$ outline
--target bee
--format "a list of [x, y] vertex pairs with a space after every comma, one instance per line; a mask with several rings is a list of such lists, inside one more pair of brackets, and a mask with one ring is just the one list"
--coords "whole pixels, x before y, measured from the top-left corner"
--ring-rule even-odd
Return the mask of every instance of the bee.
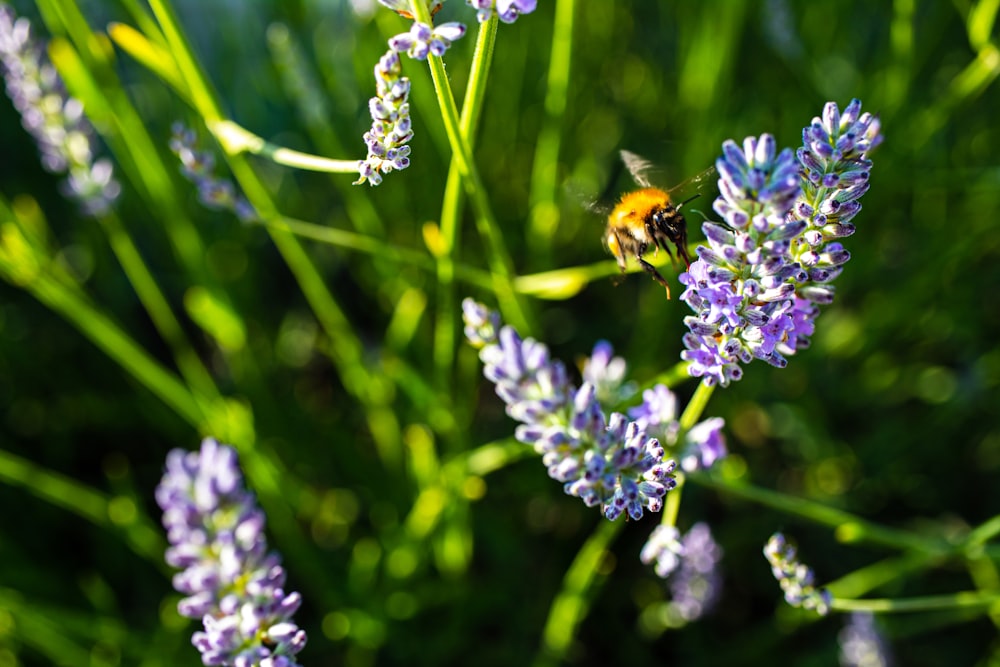
[[[609, 214], [604, 239], [605, 245], [615, 258], [622, 273], [626, 271], [627, 257], [632, 256], [637, 260], [641, 267], [666, 289], [667, 298], [670, 299], [670, 286], [654, 266], [642, 257], [651, 248], [656, 255], [661, 247], [672, 259], [676, 261], [669, 244], [673, 243], [678, 257], [684, 261], [686, 268], [690, 267], [691, 259], [687, 251], [687, 239], [686, 222], [680, 210], [683, 205], [698, 197], [697, 194], [675, 206], [669, 192], [653, 186], [648, 176], [652, 166], [650, 162], [631, 152], [623, 150], [620, 154], [623, 163], [641, 189], [624, 194]], [[712, 172], [712, 168], [692, 179], [700, 181]]]

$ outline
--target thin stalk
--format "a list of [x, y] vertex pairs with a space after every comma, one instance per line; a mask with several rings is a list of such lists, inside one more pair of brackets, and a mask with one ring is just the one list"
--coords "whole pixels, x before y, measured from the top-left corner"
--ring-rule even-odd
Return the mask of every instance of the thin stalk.
[[213, 378], [192, 347], [180, 324], [146, 264], [115, 212], [100, 216], [99, 221], [108, 237], [111, 247], [140, 300], [160, 334], [172, 350], [179, 370], [187, 382], [196, 392], [214, 400], [219, 398], [219, 393]]
[[[485, 243], [495, 291], [506, 321], [524, 333], [532, 330], [526, 312], [512, 287], [513, 263], [508, 252], [500, 229], [487, 197], [485, 188], [473, 159], [471, 148], [462, 135], [458, 110], [441, 58], [430, 54], [427, 59], [438, 100], [443, 122], [453, 154], [453, 161], [463, 178], [466, 190], [474, 209], [477, 228]], [[425, 0], [412, 0], [411, 5], [417, 20], [426, 24], [431, 24], [431, 18]]]
[[592, 598], [594, 585], [607, 573], [602, 572], [601, 564], [609, 547], [626, 522], [622, 521], [610, 522], [602, 518], [595, 530], [581, 548], [566, 573], [559, 593], [553, 601], [543, 632], [542, 646], [534, 662], [535, 667], [545, 667], [564, 663], [574, 635], [580, 622], [587, 614]]
[[202, 409], [203, 402], [194, 395], [173, 375], [154, 360], [114, 323], [79, 294], [69, 289], [47, 275], [39, 274], [26, 288], [44, 304], [68, 320], [87, 338], [196, 429], [201, 430], [205, 427], [205, 419]]
[[687, 475], [690, 481], [788, 514], [805, 518], [817, 523], [835, 528], [839, 539], [844, 542], [856, 542], [867, 541], [906, 550], [911, 550], [933, 556], [944, 556], [952, 552], [953, 548], [941, 539], [924, 537], [913, 533], [876, 524], [846, 512], [803, 498], [796, 497], [743, 483], [730, 483], [705, 472], [695, 472]]
[[696, 424], [701, 417], [714, 390], [715, 385], [711, 385], [705, 382], [701, 382], [692, 396], [679, 420], [680, 428], [682, 432], [689, 430]]
[[[460, 217], [463, 206], [463, 195], [461, 173], [454, 157], [450, 164], [443, 198], [440, 222], [441, 239], [443, 252], [437, 257], [437, 308], [435, 320], [434, 345], [433, 354], [436, 385], [450, 395], [451, 376], [455, 352], [456, 311], [455, 302], [455, 264], [460, 234]], [[479, 26], [469, 80], [467, 86], [459, 126], [460, 133], [471, 149], [475, 143], [475, 136], [481, 113], [497, 30], [498, 20], [495, 16]]]
[[[702, 381], [696, 389], [679, 420], [681, 434], [689, 430], [700, 418], [714, 390], [714, 386]], [[676, 488], [667, 493], [665, 507], [661, 519], [661, 525], [675, 526], [679, 511], [686, 476], [678, 471], [676, 475], [677, 483]]]
[[945, 595], [892, 599], [833, 599], [831, 609], [838, 611], [863, 611], [883, 613], [894, 613], [939, 610], [950, 610], [962, 608], [989, 608], [1000, 604], [1000, 593], [993, 591], [964, 591]]
[[552, 241], [559, 224], [559, 210], [556, 202], [559, 156], [569, 86], [573, 40], [573, 28], [576, 0], [557, 0], [555, 10], [555, 21], [544, 105], [545, 117], [537, 141], [531, 176], [530, 205], [531, 211], [527, 233], [532, 242], [527, 245], [535, 251], [537, 264], [548, 264]]
[[331, 159], [302, 152], [287, 148], [268, 142], [232, 121], [225, 120], [214, 124], [213, 132], [229, 153], [247, 152], [265, 157], [278, 164], [305, 170], [330, 173], [347, 173], [356, 174], [358, 170], [358, 160]]

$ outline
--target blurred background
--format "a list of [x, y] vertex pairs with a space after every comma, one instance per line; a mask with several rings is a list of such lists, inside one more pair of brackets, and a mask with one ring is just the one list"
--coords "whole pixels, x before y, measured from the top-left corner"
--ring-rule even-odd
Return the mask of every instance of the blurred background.
[[[613, 194], [631, 187], [615, 164], [619, 149], [635, 150], [661, 166], [664, 188], [712, 166], [725, 139], [771, 132], [781, 146], [799, 146], [802, 128], [831, 100], [843, 107], [855, 96], [881, 118], [885, 142], [873, 155], [874, 168], [835, 303], [821, 312], [812, 346], [780, 370], [753, 363], [742, 381], [715, 392], [706, 414], [725, 417], [733, 478], [849, 511], [884, 525], [955, 539], [1000, 512], [1000, 421], [996, 417], [1000, 379], [1000, 141], [996, 2], [979, 2], [577, 2], [570, 27], [572, 59], [550, 70], [557, 13], [573, 3], [545, 0], [534, 13], [499, 28], [475, 157], [518, 276], [596, 263], [616, 272], [600, 240], [604, 222], [588, 205], [612, 184]], [[291, 588], [306, 599], [295, 620], [310, 634], [302, 665], [522, 665], [536, 656], [551, 602], [579, 548], [602, 519], [551, 481], [534, 456], [450, 478], [446, 463], [486, 443], [509, 444], [514, 427], [458, 332], [454, 370], [441, 377], [432, 361], [438, 295], [425, 240], [439, 218], [450, 153], [426, 64], [406, 60], [413, 110], [412, 165], [375, 188], [351, 185], [352, 176], [298, 172], [254, 157], [250, 163], [286, 216], [375, 238], [380, 246], [411, 249], [428, 257], [427, 266], [304, 238], [299, 240], [342, 313], [343, 336], [331, 336], [264, 228], [201, 206], [168, 148], [171, 124], [183, 120], [214, 148], [197, 116], [170, 88], [120, 50], [112, 67], [166, 168], [169, 212], [153, 205], [133, 170], [116, 163], [123, 190], [117, 213], [231, 409], [235, 432], [254, 432], [239, 453], [269, 518], [271, 545], [283, 554]], [[196, 626], [177, 616], [153, 492], [170, 448], [196, 448], [202, 434], [65, 318], [20, 285], [1, 282], [0, 304], [0, 665], [195, 665], [201, 662], [189, 639]], [[656, 519], [623, 526], [567, 658], [568, 664], [795, 665], [836, 665], [842, 614], [818, 619], [785, 606], [760, 550], [776, 529], [797, 537], [803, 558], [825, 582], [900, 553], [884, 546], [841, 543], [835, 531], [693, 483], [684, 490], [679, 526], [707, 520], [725, 552], [723, 597], [712, 615], [682, 628], [665, 628], [643, 612], [668, 598], [666, 587], [637, 557]], [[230, 119], [274, 143], [335, 158], [362, 159], [373, 68], [390, 36], [408, 29], [408, 21], [365, 0], [184, 2], [174, 8]], [[68, 271], [92, 305], [172, 374], [176, 363], [110, 249], [106, 229], [64, 199], [10, 102], [0, 98], [0, 196], [48, 228], [52, 259]], [[667, 263], [674, 301], [644, 274], [601, 278], [527, 302], [532, 334], [572, 367], [602, 338], [629, 362], [631, 379], [645, 385], [678, 363], [687, 306], [676, 299], [681, 287]], [[900, 665], [991, 665], [1000, 660], [996, 620], [983, 613], [946, 611], [878, 617]], [[874, 590], [874, 598], [930, 595], [989, 586], [990, 572], [944, 561]], [[445, 57], [452, 87], [461, 101], [475, 40], [475, 13], [459, 0], [448, 1], [436, 21], [463, 21], [471, 30]], [[114, 21], [136, 25], [134, 2], [75, 3], [97, 34]], [[21, 1], [12, 3], [42, 42], [61, 29], [54, 11]], [[485, 270], [484, 244], [466, 213], [460, 236], [459, 263]], [[198, 239], [194, 263], [184, 262], [171, 235], [182, 220]], [[487, 289], [459, 282], [455, 293], [497, 305]], [[712, 188], [690, 206], [711, 216]], [[700, 215], [688, 212], [689, 236], [698, 240]], [[690, 379], [674, 387], [686, 401], [696, 385]], [[225, 293], [224, 306], [200, 296]]]

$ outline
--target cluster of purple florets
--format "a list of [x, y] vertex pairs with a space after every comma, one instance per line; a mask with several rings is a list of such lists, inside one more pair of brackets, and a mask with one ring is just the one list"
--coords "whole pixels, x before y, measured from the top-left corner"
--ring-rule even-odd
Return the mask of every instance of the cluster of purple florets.
[[35, 140], [40, 152], [42, 166], [50, 172], [67, 174], [61, 189], [66, 196], [76, 201], [85, 215], [102, 216], [113, 207], [121, 192], [120, 183], [115, 179], [112, 162], [106, 157], [98, 158], [95, 133], [80, 101], [68, 95], [62, 80], [45, 55], [44, 49], [32, 38], [30, 21], [24, 17], [18, 17], [8, 3], [0, 2], [0, 73], [4, 77], [6, 91], [22, 120], [22, 126]]
[[828, 614], [832, 601], [832, 596], [828, 589], [817, 587], [813, 570], [799, 561], [797, 547], [780, 533], [774, 533], [763, 548], [764, 555], [771, 565], [773, 574], [783, 590], [786, 601], [793, 606], [800, 606], [806, 609], [814, 610], [821, 615]]
[[[633, 390], [625, 380], [625, 363], [606, 342], [599, 342], [584, 366], [582, 387], [572, 386], [564, 364], [551, 360], [547, 346], [532, 339], [522, 339], [511, 326], [502, 326], [496, 313], [468, 298], [463, 303], [466, 337], [479, 349], [486, 377], [495, 384], [498, 396], [507, 404], [507, 414], [520, 423], [515, 430], [516, 439], [534, 447], [551, 477], [563, 483], [566, 493], [579, 497], [589, 506], [600, 505], [608, 519], [614, 520], [625, 511], [634, 519], [642, 517], [644, 509], [655, 512], [662, 508], [664, 495], [677, 484], [672, 474], [677, 464], [666, 456], [665, 446], [677, 445], [679, 426], [676, 413], [676, 397], [663, 385], [644, 393], [644, 403], [629, 412], [631, 419], [616, 411], [605, 417], [601, 401], [617, 401]], [[721, 419], [715, 418], [690, 429], [680, 451], [692, 468], [706, 467], [725, 454]]]
[[780, 368], [787, 364], [786, 357], [809, 345], [819, 305], [832, 302], [834, 291], [830, 284], [851, 257], [838, 240], [855, 232], [850, 220], [861, 210], [859, 198], [867, 191], [871, 162], [866, 155], [882, 141], [878, 118], [862, 111], [860, 101], [854, 99], [841, 114], [835, 102], [827, 104], [822, 115], [803, 131], [803, 146], [794, 154], [789, 148], [778, 152], [773, 136], [748, 137], [740, 148], [733, 140], [723, 143], [723, 156], [717, 160], [720, 194], [713, 206], [725, 223], [707, 222], [702, 227], [710, 245], [697, 247], [698, 258], [680, 278], [687, 288], [681, 297], [697, 314], [684, 319], [690, 331], [684, 336], [682, 358], [690, 362], [689, 374], [723, 386], [742, 377], [742, 365], [758, 358]]
[[306, 634], [290, 619], [302, 602], [299, 593], [284, 593], [285, 572], [276, 553], [269, 552], [264, 534], [265, 517], [252, 494], [245, 490], [235, 450], [212, 439], [205, 439], [199, 451], [172, 450], [167, 456], [165, 474], [156, 491], [156, 499], [163, 512], [163, 522], [170, 545], [165, 556], [168, 564], [181, 570], [173, 579], [174, 587], [185, 596], [177, 605], [181, 616], [202, 620], [204, 630], [194, 633], [192, 641], [201, 653], [204, 665], [258, 665], [262, 667], [293, 667], [298, 664], [293, 657], [306, 645]]
[[199, 201], [209, 208], [232, 211], [242, 222], [252, 222], [259, 218], [253, 207], [231, 180], [217, 176], [215, 172], [215, 156], [210, 151], [199, 148], [196, 132], [180, 123], [175, 123], [172, 127], [172, 135], [168, 146], [181, 162], [181, 173], [197, 187]]
[[[370, 99], [369, 106], [372, 123], [370, 130], [363, 135], [368, 151], [366, 158], [358, 162], [359, 177], [355, 184], [368, 183], [373, 186], [380, 185], [384, 174], [409, 167], [411, 147], [407, 144], [413, 136], [409, 103], [410, 79], [402, 75], [401, 53], [415, 60], [426, 60], [429, 55], [441, 57], [453, 43], [464, 36], [467, 26], [458, 22], [448, 22], [437, 26], [414, 20], [409, 30], [394, 36], [388, 40], [389, 49], [375, 67], [376, 96]], [[477, 10], [477, 18], [481, 23], [496, 14], [502, 22], [513, 23], [520, 15], [534, 12], [537, 0], [467, 0], [468, 4]], [[410, 0], [378, 0], [381, 4], [406, 17], [413, 18]], [[440, 9], [441, 3], [436, 1], [430, 9], [431, 14]]]
[[618, 412], [606, 417], [597, 398], [595, 384], [586, 381], [579, 389], [571, 384], [563, 363], [551, 360], [546, 345], [530, 339], [522, 339], [511, 326], [500, 326], [499, 318], [483, 305], [466, 298], [463, 304], [466, 333], [471, 343], [481, 348], [480, 357], [484, 364], [484, 375], [496, 385], [496, 392], [507, 405], [507, 413], [521, 424], [515, 430], [516, 439], [534, 447], [551, 477], [561, 482], [566, 493], [581, 498], [587, 506], [600, 506], [608, 519], [615, 520], [625, 512], [633, 519], [641, 518], [645, 510], [656, 512], [662, 509], [664, 495], [677, 484], [673, 476], [675, 461], [665, 459], [665, 452], [657, 438], [648, 437], [642, 428]]

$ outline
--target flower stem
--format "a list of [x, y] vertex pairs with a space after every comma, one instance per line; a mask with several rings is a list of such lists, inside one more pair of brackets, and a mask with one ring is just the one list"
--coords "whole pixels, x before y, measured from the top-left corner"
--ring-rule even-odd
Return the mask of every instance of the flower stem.
[[588, 611], [594, 585], [608, 573], [600, 566], [610, 545], [626, 523], [622, 521], [608, 521], [601, 519], [598, 526], [581, 548], [566, 573], [559, 593], [553, 601], [543, 633], [542, 647], [534, 663], [535, 667], [547, 667], [551, 665], [563, 664], [577, 627]]
[[358, 174], [358, 160], [344, 160], [327, 158], [285, 148], [268, 142], [237, 124], [229, 120], [222, 120], [209, 127], [227, 153], [233, 154], [245, 152], [263, 156], [278, 164], [301, 169], [320, 172]]
[[138, 250], [113, 210], [98, 218], [108, 237], [112, 249], [144, 307], [160, 334], [172, 350], [179, 370], [187, 382], [196, 392], [212, 399], [218, 399], [220, 395], [213, 378], [191, 346], [186, 335]]
[[[506, 321], [522, 332], [532, 331], [528, 318], [528, 312], [517, 296], [512, 285], [513, 263], [505, 245], [501, 231], [489, 202], [469, 144], [462, 135], [458, 110], [441, 58], [430, 54], [427, 59], [447, 136], [453, 153], [453, 161], [461, 175], [475, 212], [476, 225], [486, 244], [487, 256], [497, 296]], [[411, 0], [413, 13], [417, 20], [428, 25], [432, 22], [425, 0]]]
[[573, 40], [573, 28], [576, 0], [557, 0], [555, 10], [555, 21], [544, 105], [545, 117], [537, 142], [532, 168], [530, 198], [531, 211], [527, 233], [530, 241], [528, 245], [536, 254], [536, 264], [548, 265], [553, 238], [559, 223], [559, 213], [556, 200], [560, 145], [570, 77]]
[[844, 599], [834, 598], [830, 608], [837, 611], [864, 611], [886, 613], [893, 613], [966, 608], [988, 608], [1000, 603], [1000, 591], [964, 591], [945, 595], [894, 599]]
[[682, 432], [691, 429], [698, 421], [701, 417], [714, 390], [715, 385], [711, 385], [705, 382], [700, 382], [681, 416], [679, 420], [680, 428]]
[[[440, 225], [443, 250], [437, 260], [438, 298], [435, 326], [433, 355], [436, 379], [439, 388], [445, 390], [449, 387], [455, 351], [456, 312], [454, 278], [463, 196], [461, 173], [454, 157], [450, 165], [443, 198]], [[473, 59], [459, 124], [460, 133], [472, 148], [481, 113], [497, 30], [498, 20], [495, 16], [479, 26]]]
[[944, 556], [952, 552], [953, 548], [941, 539], [921, 536], [910, 532], [879, 525], [851, 514], [808, 499], [796, 497], [744, 483], [726, 481], [711, 473], [693, 471], [687, 478], [700, 485], [793, 515], [802, 517], [823, 525], [834, 526], [838, 540], [845, 543], [867, 541], [906, 550], [921, 552], [931, 556]]

